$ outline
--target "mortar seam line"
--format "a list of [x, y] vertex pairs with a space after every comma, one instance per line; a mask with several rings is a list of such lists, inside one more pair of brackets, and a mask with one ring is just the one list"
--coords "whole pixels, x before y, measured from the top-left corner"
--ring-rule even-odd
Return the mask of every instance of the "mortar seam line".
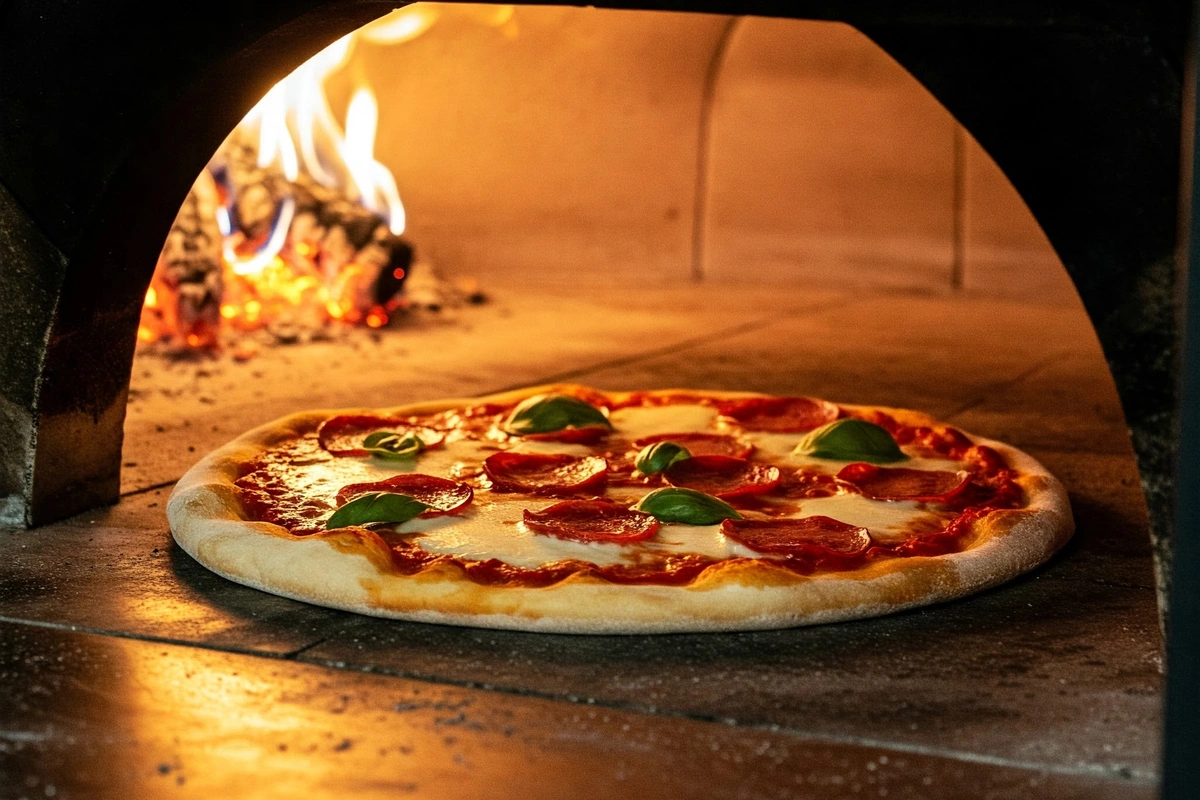
[[178, 482], [179, 478], [173, 479], [161, 482], [148, 486], [123, 492], [119, 496], [120, 499], [130, 498], [145, 493], [169, 487]]
[[1062, 352], [1056, 352], [1040, 360], [1011, 378], [989, 384], [984, 390], [983, 394], [946, 414], [944, 420], [950, 421], [957, 416], [978, 407], [986, 402], [994, 395], [1016, 386], [1050, 366], [1069, 357], [1070, 353]]
[[[309, 659], [297, 663], [359, 672], [508, 695], [601, 708], [659, 718], [687, 720], [709, 724], [719, 724], [746, 730], [757, 730], [820, 742], [832, 742], [921, 754], [954, 760], [1066, 775], [1098, 777], [1130, 783], [1139, 781], [1153, 782], [1157, 775], [1123, 765], [1084, 764], [1076, 768], [1037, 762], [1028, 762], [949, 749], [878, 740], [867, 737], [841, 736], [770, 723], [742, 721], [717, 715], [664, 710], [651, 706], [641, 706], [563, 693], [558, 694], [465, 680], [441, 678], [424, 673], [352, 666], [334, 659], [324, 660]], [[1120, 769], [1128, 769], [1136, 779], [1122, 775]]]
[[[663, 347], [648, 350], [632, 355], [595, 363], [591, 365], [554, 374], [537, 379], [537, 383], [550, 383], [582, 377], [591, 373], [622, 366], [627, 366], [638, 362], [676, 353], [681, 353], [727, 337], [740, 335], [759, 328], [766, 328], [786, 319], [814, 315], [853, 304], [853, 298], [845, 297], [797, 309], [793, 308], [767, 315], [704, 335], [682, 340]], [[482, 392], [475, 396], [512, 391], [530, 386], [530, 381]]]
[[1059, 575], [1045, 576], [1047, 580], [1058, 580], [1089, 583], [1102, 586], [1135, 590], [1142, 590], [1152, 592], [1157, 592], [1157, 587], [1153, 585], [1132, 583], [1121, 581], [1114, 581], [1093, 577], [1075, 577]]
[[167, 637], [96, 628], [85, 625], [39, 620], [32, 620], [0, 615], [0, 623], [23, 625], [38, 628], [142, 642], [153, 644], [187, 647], [213, 652], [260, 657], [275, 660], [289, 660], [289, 653], [275, 653], [265, 650], [240, 648], [233, 646], [185, 640]]
[[296, 661], [299, 663], [308, 663], [300, 661], [300, 657], [306, 652], [330, 640], [331, 636], [326, 635], [316, 640], [282, 656], [286, 660]]
[[702, 282], [706, 276], [706, 245], [710, 196], [710, 163], [712, 159], [712, 145], [713, 121], [717, 90], [723, 72], [730, 43], [742, 17], [734, 14], [726, 22], [716, 42], [708, 64], [702, 87], [697, 134], [691, 246], [691, 277], [693, 282]]

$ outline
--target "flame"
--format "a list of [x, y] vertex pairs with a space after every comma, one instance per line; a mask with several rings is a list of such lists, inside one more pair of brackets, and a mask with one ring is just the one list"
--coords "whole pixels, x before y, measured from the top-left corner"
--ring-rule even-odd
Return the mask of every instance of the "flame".
[[232, 233], [233, 229], [232, 222], [228, 208], [224, 206], [218, 206], [216, 210], [216, 217], [219, 231], [223, 237], [229, 237]]
[[286, 241], [295, 212], [295, 201], [291, 197], [284, 199], [272, 228], [270, 236], [257, 252], [248, 258], [241, 258], [236, 251], [236, 246], [232, 238], [227, 238], [223, 244], [223, 251], [225, 262], [236, 275], [245, 276], [256, 275], [262, 272], [266, 266], [274, 260]]
[[495, 7], [493, 12], [489, 21], [494, 27], [501, 27], [508, 23], [515, 15], [515, 5], [500, 5]]
[[358, 199], [367, 208], [379, 214], [388, 220], [391, 232], [396, 235], [403, 234], [406, 224], [406, 216], [394, 178], [386, 167], [374, 159], [374, 144], [377, 130], [378, 108], [374, 95], [369, 89], [361, 88], [352, 97], [346, 114], [346, 134], [343, 141], [342, 158], [351, 176]]
[[[327, 222], [306, 220], [294, 192], [297, 185], [319, 186], [361, 205], [379, 217], [392, 235], [400, 235], [406, 228], [406, 214], [394, 176], [374, 155], [379, 121], [378, 101], [369, 86], [360, 84], [349, 99], [343, 128], [330, 105], [324, 83], [350, 62], [358, 45], [393, 45], [414, 40], [436, 23], [440, 12], [429, 7], [411, 6], [394, 11], [359, 30], [335, 40], [271, 88], [246, 115], [229, 139], [256, 147], [252, 162], [268, 176], [258, 190], [274, 207], [274, 217], [246, 223], [235, 179], [220, 172], [219, 160], [210, 165], [222, 195], [215, 211], [223, 267], [222, 296], [213, 316], [222, 323], [249, 331], [277, 320], [295, 321], [303, 327], [338, 321], [382, 327], [398, 304], [377, 305], [371, 290], [379, 271], [389, 269], [397, 280], [404, 278], [404, 269], [387, 264], [387, 252], [376, 242], [373, 254], [346, 241], [332, 244]], [[166, 335], [178, 335], [192, 347], [209, 346], [213, 337], [172, 330], [176, 286], [156, 279], [146, 296], [138, 340], [151, 343]], [[498, 26], [512, 19], [511, 6], [497, 8], [491, 23]]]
[[352, 51], [354, 34], [349, 34], [337, 40], [303, 64], [285, 80], [294, 113], [293, 121], [305, 170], [320, 184], [329, 188], [335, 188], [339, 180], [322, 162], [319, 149], [336, 150], [336, 143], [341, 139], [341, 133], [322, 86], [326, 78], [346, 63]]
[[247, 119], [259, 121], [258, 166], [263, 168], [271, 166], [279, 161], [284, 176], [291, 182], [296, 181], [299, 175], [299, 163], [295, 146], [287, 125], [288, 98], [287, 93], [287, 78], [273, 87], [249, 112]]
[[358, 32], [363, 38], [375, 44], [392, 45], [412, 40], [429, 29], [438, 18], [438, 12], [430, 7], [417, 6], [400, 9], [367, 25]]

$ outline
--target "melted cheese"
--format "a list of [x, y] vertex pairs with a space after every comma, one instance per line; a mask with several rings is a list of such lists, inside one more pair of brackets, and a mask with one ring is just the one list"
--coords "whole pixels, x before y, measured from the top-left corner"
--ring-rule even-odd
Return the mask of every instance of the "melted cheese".
[[619, 409], [613, 412], [610, 419], [615, 429], [624, 436], [632, 440], [663, 434], [704, 431], [715, 432], [714, 425], [718, 413], [713, 407], [691, 404], [674, 405], [653, 407], [635, 407]]
[[303, 487], [305, 496], [324, 498], [331, 509], [335, 506], [334, 499], [341, 488], [351, 484], [382, 481], [399, 474], [420, 473], [438, 476], [447, 476], [455, 473], [456, 468], [473, 469], [486, 457], [497, 450], [494, 444], [462, 440], [439, 448], [426, 451], [415, 459], [393, 460], [347, 457], [322, 457], [305, 462], [294, 462], [296, 475], [293, 481], [295, 485]]
[[548, 563], [566, 559], [580, 560], [602, 566], [622, 563], [631, 564], [648, 551], [671, 553], [693, 553], [721, 559], [737, 556], [754, 557], [758, 554], [721, 534], [719, 525], [707, 526], [663, 525], [653, 539], [636, 545], [602, 542], [576, 542], [533, 532], [522, 523], [524, 509], [539, 510], [557, 501], [550, 499], [542, 501], [478, 493], [472, 508], [459, 517], [447, 516], [412, 520], [396, 528], [397, 532], [416, 534], [416, 542], [427, 552], [453, 555], [472, 560], [499, 559], [511, 565], [534, 569]]
[[[394, 528], [400, 534], [411, 534], [418, 545], [428, 552], [453, 555], [472, 560], [498, 559], [514, 566], [533, 568], [568, 558], [601, 565], [634, 564], [649, 553], [702, 555], [716, 559], [764, 556], [721, 534], [719, 525], [703, 526], [664, 524], [652, 539], [632, 545], [607, 542], [575, 542], [533, 532], [522, 523], [524, 509], [538, 511], [558, 501], [477, 490], [472, 504], [462, 515], [415, 519]], [[325, 458], [297, 464], [299, 481], [312, 496], [324, 497], [332, 509], [337, 491], [348, 484], [380, 481], [399, 473], [418, 472], [440, 476], [456, 476], [476, 471], [484, 458], [502, 449], [496, 442], [459, 440], [425, 452], [413, 461], [388, 461], [370, 458]], [[866, 527], [878, 542], [904, 540], [915, 517], [922, 517], [926, 507], [918, 502], [877, 502], [852, 493], [832, 497], [790, 501], [798, 516], [824, 515], [851, 525]], [[709, 406], [685, 405], [619, 409], [610, 416], [617, 435], [630, 441], [649, 436], [690, 431], [717, 432], [715, 410]], [[781, 465], [789, 464], [832, 475], [848, 463], [797, 455], [791, 453], [804, 434], [749, 432], [742, 437], [756, 445], [756, 456]], [[584, 445], [522, 440], [510, 445], [513, 452], [588, 455], [593, 451]], [[919, 469], [956, 471], [961, 465], [949, 460], [913, 458], [896, 465]], [[605, 495], [621, 503], [634, 503], [650, 489], [637, 486], [612, 486]]]
[[911, 501], [875, 501], [856, 494], [842, 494], [824, 498], [818, 498], [801, 501], [799, 516], [825, 516], [850, 524], [867, 528], [873, 538], [882, 543], [905, 540], [910, 534], [910, 526], [915, 516], [920, 516], [925, 504]]

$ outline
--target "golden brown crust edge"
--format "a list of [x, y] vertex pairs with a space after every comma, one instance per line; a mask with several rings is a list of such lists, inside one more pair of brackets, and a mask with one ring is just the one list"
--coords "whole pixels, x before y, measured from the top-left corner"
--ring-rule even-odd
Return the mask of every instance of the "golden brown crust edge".
[[[311, 431], [334, 413], [355, 413], [355, 409], [296, 413], [252, 430], [212, 452], [186, 473], [170, 496], [167, 512], [173, 535], [182, 548], [206, 567], [235, 582], [292, 599], [375, 616], [454, 625], [578, 634], [662, 633], [772, 629], [871, 617], [951, 600], [999, 585], [1043, 563], [1071, 537], [1074, 522], [1063, 486], [1031, 457], [1008, 445], [971, 436], [973, 441], [995, 448], [1019, 471], [1029, 502], [1024, 509], [994, 512], [977, 524], [977, 543], [963, 552], [931, 558], [909, 558], [875, 563], [857, 571], [801, 576], [776, 568], [735, 564], [710, 569], [687, 586], [630, 586], [579, 575], [546, 588], [494, 587], [473, 583], [452, 567], [437, 567], [407, 578], [388, 571], [390, 556], [381, 539], [359, 528], [298, 538], [275, 524], [246, 521], [233, 484], [243, 464], [280, 442]], [[583, 389], [572, 385], [549, 385], [477, 398], [448, 400], [364, 411], [402, 415], [427, 413], [486, 402], [509, 403], [543, 392]], [[912, 425], [934, 422], [929, 416], [908, 410], [879, 408]], [[704, 391], [696, 393], [723, 398], [760, 396], [753, 393]], [[671, 394], [684, 389], [646, 393]], [[606, 392], [616, 400], [624, 393]]]

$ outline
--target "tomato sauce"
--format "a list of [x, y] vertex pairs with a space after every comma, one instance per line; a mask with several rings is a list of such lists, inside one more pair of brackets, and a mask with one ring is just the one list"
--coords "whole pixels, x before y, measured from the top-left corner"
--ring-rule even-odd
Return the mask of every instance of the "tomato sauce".
[[[856, 570], [874, 562], [899, 558], [939, 556], [961, 551], [971, 543], [975, 523], [997, 509], [1021, 508], [1025, 499], [1016, 476], [994, 449], [973, 444], [963, 433], [949, 426], [906, 426], [881, 411], [856, 415], [885, 428], [908, 452], [958, 461], [971, 476], [968, 484], [941, 505], [946, 516], [916, 519], [906, 540], [893, 543], [875, 542], [863, 552], [850, 555], [814, 548], [803, 554], [717, 559], [697, 554], [646, 553], [632, 564], [599, 565], [569, 558], [533, 568], [516, 566], [494, 558], [475, 560], [424, 551], [413, 538], [385, 530], [380, 532], [389, 544], [396, 574], [412, 576], [440, 563], [454, 565], [473, 582], [489, 586], [546, 587], [576, 575], [589, 575], [614, 584], [682, 586], [690, 583], [715, 564], [766, 562], [799, 575]], [[336, 505], [298, 480], [296, 465], [337, 457], [321, 449], [315, 434], [283, 444], [246, 464], [235, 483], [248, 519], [281, 525], [297, 536], [320, 532]], [[851, 483], [791, 466], [755, 461], [768, 467], [778, 466], [784, 477], [769, 494], [730, 498], [736, 507], [770, 516], [784, 516], [798, 512], [797, 500], [857, 491]], [[463, 438], [505, 440], [496, 427], [512, 409], [512, 405], [482, 404], [461, 410], [387, 420], [445, 432], [447, 442]], [[609, 409], [682, 403], [715, 406], [716, 399], [684, 393], [662, 396], [635, 393], [617, 404], [607, 403]], [[630, 465], [614, 457], [610, 463], [609, 484], [661, 484], [660, 477], [634, 477]], [[451, 478], [472, 482], [480, 489], [481, 470], [467, 465]], [[606, 447], [600, 443], [592, 449], [600, 456]]]

